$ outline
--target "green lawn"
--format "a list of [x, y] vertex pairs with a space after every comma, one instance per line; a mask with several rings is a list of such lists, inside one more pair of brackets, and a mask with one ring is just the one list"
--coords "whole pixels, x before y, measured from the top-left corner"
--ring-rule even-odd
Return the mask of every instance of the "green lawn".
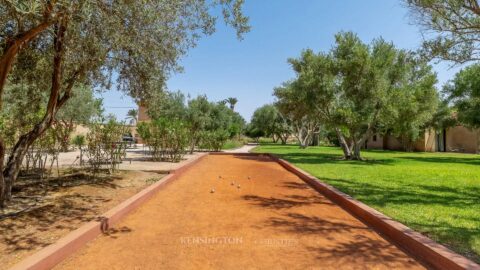
[[284, 146], [271, 144], [257, 147], [254, 152], [265, 152], [277, 154], [320, 179], [374, 208], [462, 254], [480, 263], [480, 156], [468, 154], [440, 153], [410, 153], [372, 150], [364, 151], [363, 156], [368, 161], [350, 161], [340, 160], [342, 150], [332, 147], [313, 147], [300, 150], [298, 146], [290, 145]]

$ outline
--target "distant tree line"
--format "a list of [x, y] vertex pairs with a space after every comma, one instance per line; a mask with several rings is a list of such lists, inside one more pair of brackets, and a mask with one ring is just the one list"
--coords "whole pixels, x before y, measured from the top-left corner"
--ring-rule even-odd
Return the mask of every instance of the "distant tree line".
[[152, 149], [154, 158], [158, 160], [164, 159], [168, 157], [175, 161], [180, 159], [187, 149], [191, 153], [196, 149], [217, 151], [221, 149], [227, 140], [240, 136], [245, 126], [245, 121], [239, 114], [233, 110], [234, 106], [238, 101], [231, 97], [229, 108], [224, 101], [216, 102], [209, 101], [206, 96], [202, 95], [187, 101], [181, 92], [163, 92], [151, 97], [145, 103], [151, 121], [139, 123], [137, 129], [141, 138]]

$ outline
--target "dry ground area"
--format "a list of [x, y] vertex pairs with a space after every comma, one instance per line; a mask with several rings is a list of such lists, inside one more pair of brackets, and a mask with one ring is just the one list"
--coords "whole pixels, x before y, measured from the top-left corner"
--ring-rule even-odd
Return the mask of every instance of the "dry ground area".
[[[18, 203], [24, 207], [28, 205], [35, 205], [34, 207], [18, 215], [0, 219], [0, 269], [6, 269], [42, 248], [54, 242], [69, 232], [78, 228], [84, 223], [93, 220], [103, 213], [130, 197], [154, 181], [158, 181], [163, 175], [153, 172], [131, 171], [122, 171], [113, 176], [104, 175], [93, 181], [83, 174], [76, 174], [49, 181], [45, 196], [41, 196], [44, 190], [37, 184], [21, 178], [14, 194]], [[7, 208], [2, 214], [12, 210]]]
[[267, 158], [260, 159], [242, 156], [208, 156], [119, 223], [109, 234], [100, 236], [60, 265], [57, 269], [418, 269], [423, 267], [410, 257], [339, 207], [310, 188], [298, 178]]

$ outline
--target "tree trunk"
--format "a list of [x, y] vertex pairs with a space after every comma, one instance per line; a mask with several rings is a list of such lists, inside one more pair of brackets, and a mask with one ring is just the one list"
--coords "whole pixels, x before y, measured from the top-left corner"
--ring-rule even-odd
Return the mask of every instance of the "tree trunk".
[[194, 154], [193, 153], [195, 147], [195, 143], [192, 141], [189, 152], [190, 154]]
[[1, 173], [3, 170], [5, 151], [5, 146], [2, 138], [0, 138], [0, 208], [3, 208], [5, 204], [5, 197], [6, 193], [5, 190], [6, 190], [4, 178], [2, 173]]
[[3, 176], [5, 179], [6, 184], [5, 193], [5, 198], [10, 201], [11, 197], [11, 190], [20, 170], [23, 159], [30, 146], [32, 145], [34, 141], [44, 133], [50, 125], [53, 117], [54, 112], [52, 111], [47, 113], [41, 123], [37, 124], [34, 129], [27, 133], [21, 136], [12, 150], [7, 163], [3, 172]]
[[286, 145], [289, 134], [280, 134], [278, 135], [281, 141], [282, 146], [283, 145]]
[[341, 132], [339, 128], [335, 128], [335, 133], [336, 131], [339, 142], [344, 154], [344, 158], [346, 159], [350, 159], [352, 155], [351, 147], [348, 144], [345, 138]]
[[277, 143], [279, 138], [274, 134], [272, 136], [273, 143]]
[[362, 160], [361, 155], [361, 151], [362, 143], [360, 142], [356, 142], [355, 141], [353, 154], [350, 159], [353, 160]]
[[363, 158], [361, 156], [361, 149], [365, 144], [366, 140], [371, 136], [371, 131], [369, 128], [366, 132], [360, 139], [356, 140], [355, 138], [351, 141], [353, 141], [353, 156], [349, 159], [354, 160], [363, 160]]
[[5, 183], [4, 196], [6, 200], [11, 200], [11, 191], [17, 177], [24, 157], [29, 148], [37, 138], [41, 136], [51, 125], [55, 115], [58, 110], [66, 101], [70, 97], [70, 93], [76, 78], [77, 72], [71, 79], [65, 91], [64, 97], [60, 98], [60, 93], [62, 81], [63, 41], [66, 29], [65, 20], [55, 26], [54, 49], [55, 52], [53, 62], [52, 82], [51, 85], [50, 95], [45, 114], [41, 122], [35, 125], [33, 129], [20, 137], [11, 152], [6, 165], [3, 171], [3, 175]]
[[311, 133], [307, 130], [301, 130], [303, 131], [299, 132], [299, 136], [300, 148], [304, 149], [308, 147], [310, 141], [310, 137]]
[[[1, 111], [3, 100], [3, 92], [7, 79], [9, 73], [13, 65], [15, 59], [21, 49], [27, 44], [54, 23], [53, 22], [46, 21], [24, 32], [19, 34], [11, 39], [9, 40], [7, 37], [7, 43], [0, 58], [0, 109]], [[0, 136], [0, 208], [4, 208], [5, 200], [9, 197], [9, 193], [3, 172], [4, 159], [5, 153], [5, 146], [2, 138]]]

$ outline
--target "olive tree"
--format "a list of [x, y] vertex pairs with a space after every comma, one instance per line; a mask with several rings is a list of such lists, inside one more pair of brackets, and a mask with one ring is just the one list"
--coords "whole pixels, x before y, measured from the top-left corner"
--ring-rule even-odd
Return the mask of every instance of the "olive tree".
[[[366, 140], [375, 132], [377, 127], [386, 122], [385, 116], [389, 116], [398, 104], [395, 98], [395, 94], [406, 89], [413, 89], [419, 85], [426, 84], [426, 88], [431, 90], [432, 84], [432, 74], [422, 70], [416, 73], [412, 71], [418, 67], [412, 54], [406, 51], [397, 49], [394, 45], [378, 38], [369, 44], [364, 43], [352, 32], [340, 33], [335, 36], [336, 43], [330, 52], [317, 54], [310, 50], [304, 51], [299, 58], [289, 60], [296, 75], [296, 79], [275, 91], [279, 104], [291, 104], [290, 108], [301, 108], [295, 104], [303, 104], [305, 112], [299, 111], [297, 117], [313, 115], [324, 125], [333, 129], [336, 133], [346, 159], [361, 159], [360, 152]], [[401, 106], [409, 106], [413, 105], [407, 102]]]
[[279, 138], [283, 144], [286, 144], [286, 142], [291, 133], [291, 127], [286, 118], [282, 114], [276, 106], [272, 104], [267, 104], [260, 107], [255, 110], [250, 122], [249, 130], [251, 135], [255, 137], [260, 134], [264, 136], [272, 137], [273, 141], [277, 142]]
[[420, 26], [425, 38], [423, 45], [423, 51], [428, 58], [436, 58], [442, 60], [452, 61], [459, 64], [471, 61], [476, 61], [480, 60], [480, 5], [478, 0], [402, 0], [409, 9], [413, 21]]
[[318, 134], [320, 127], [320, 123], [319, 119], [315, 114], [315, 110], [312, 110], [308, 102], [306, 102], [308, 98], [304, 95], [308, 92], [303, 91], [298, 82], [290, 82], [282, 84], [284, 85], [274, 89], [274, 95], [278, 98], [275, 104], [282, 116], [277, 123], [281, 126], [283, 118], [288, 119], [289, 122], [294, 135], [297, 139], [301, 148], [305, 148], [310, 145], [315, 135]]
[[479, 75], [480, 69], [480, 64], [474, 64], [458, 72], [453, 79], [446, 84], [443, 91], [447, 95], [448, 99], [456, 110], [458, 121], [467, 126], [474, 128], [480, 128], [480, 79]]
[[[117, 88], [138, 100], [144, 99], [159, 89], [158, 86], [164, 84], [169, 72], [179, 70], [178, 59], [191, 47], [195, 45], [199, 37], [213, 33], [215, 29], [215, 18], [212, 14], [215, 6], [221, 6], [225, 21], [236, 29], [239, 37], [248, 30], [247, 19], [241, 12], [243, 0], [216, 0], [208, 2], [198, 0], [180, 1], [88, 1], [84, 0], [70, 1], [21, 1], [1, 0], [0, 8], [0, 110], [2, 106], [4, 85], [8, 82], [30, 84], [39, 91], [46, 91], [48, 98], [46, 108], [42, 118], [27, 132], [21, 135], [13, 147], [4, 168], [4, 139], [0, 137], [0, 207], [11, 198], [11, 188], [18, 174], [22, 160], [29, 146], [50, 127], [58, 111], [71, 96], [74, 85], [83, 84], [98, 87], [109, 87], [114, 83]], [[24, 95], [25, 91], [17, 94]]]
[[383, 132], [388, 133], [398, 138], [406, 151], [412, 151], [415, 143], [422, 133], [434, 123], [433, 119], [439, 111], [441, 104], [440, 96], [435, 87], [437, 82], [437, 78], [431, 67], [421, 60], [417, 58], [406, 63], [405, 80], [401, 86], [393, 88], [391, 96], [392, 103], [388, 111], [382, 118], [383, 120], [381, 124], [384, 128]]

